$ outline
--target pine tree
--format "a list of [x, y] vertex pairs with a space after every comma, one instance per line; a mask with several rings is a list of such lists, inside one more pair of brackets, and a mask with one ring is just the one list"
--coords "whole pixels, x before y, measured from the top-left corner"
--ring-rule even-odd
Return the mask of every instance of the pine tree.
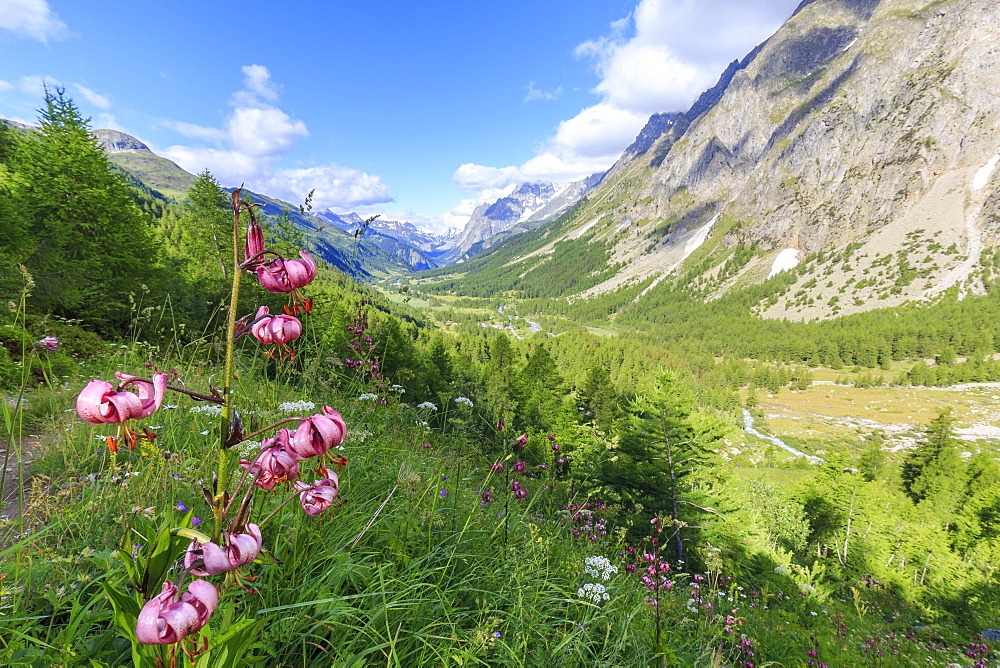
[[433, 394], [446, 393], [454, 376], [454, 372], [451, 357], [440, 334], [436, 334], [432, 339], [428, 353], [429, 370], [431, 375], [428, 381], [429, 388]]
[[121, 174], [112, 168], [96, 139], [89, 133], [88, 122], [62, 88], [46, 88], [39, 129], [33, 136], [18, 142], [14, 164], [23, 180], [17, 196], [28, 220], [34, 245], [25, 261], [37, 284], [33, 297], [41, 311], [79, 319], [104, 329], [122, 327], [129, 319], [128, 295], [137, 290], [154, 269], [158, 253], [153, 241], [150, 222], [137, 207]]
[[514, 386], [517, 402], [518, 428], [524, 431], [550, 431], [559, 420], [559, 413], [566, 410], [561, 401], [565, 391], [564, 382], [558, 371], [556, 364], [544, 344], [538, 343], [525, 365], [517, 376]]
[[621, 398], [613, 385], [609, 371], [604, 366], [592, 366], [588, 371], [587, 375], [578, 395], [579, 407], [582, 420], [593, 424], [604, 431], [609, 431], [616, 420], [622, 416]]

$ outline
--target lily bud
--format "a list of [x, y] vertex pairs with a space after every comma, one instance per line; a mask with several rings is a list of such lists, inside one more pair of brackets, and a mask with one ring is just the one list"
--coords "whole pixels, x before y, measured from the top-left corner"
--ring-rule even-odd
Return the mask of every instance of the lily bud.
[[248, 262], [265, 250], [264, 245], [264, 240], [263, 231], [261, 225], [254, 220], [248, 227], [246, 236], [245, 253], [245, 262]]

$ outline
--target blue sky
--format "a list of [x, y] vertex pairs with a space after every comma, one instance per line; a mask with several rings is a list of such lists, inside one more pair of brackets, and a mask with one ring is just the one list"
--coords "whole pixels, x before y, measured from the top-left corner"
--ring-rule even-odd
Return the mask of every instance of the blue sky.
[[569, 181], [609, 168], [653, 112], [685, 110], [702, 90], [714, 84], [725, 65], [768, 37], [792, 12], [800, 0], [509, 0], [505, 3], [458, 1], [390, 2], [382, 0], [278, 3], [249, 0], [239, 3], [177, 1], [158, 3], [129, 0], [0, 0], [0, 117], [31, 123], [37, 119], [42, 80], [65, 87], [95, 128], [115, 128], [136, 136], [192, 173], [209, 167], [224, 186], [246, 185], [297, 204], [315, 187], [317, 206], [340, 212], [378, 213], [436, 231], [463, 225], [476, 204], [497, 197], [516, 183], [537, 180]]

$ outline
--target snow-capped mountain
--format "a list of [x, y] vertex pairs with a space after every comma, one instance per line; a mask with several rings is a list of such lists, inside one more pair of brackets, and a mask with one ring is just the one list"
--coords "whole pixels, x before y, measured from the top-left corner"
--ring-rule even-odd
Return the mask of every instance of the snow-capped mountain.
[[437, 234], [421, 230], [408, 222], [377, 218], [366, 225], [365, 219], [356, 213], [338, 214], [330, 210], [320, 212], [313, 212], [312, 215], [349, 233], [361, 236], [375, 243], [384, 250], [394, 254], [405, 262], [414, 270], [420, 270], [434, 268], [448, 262], [458, 231], [450, 229], [445, 234]]
[[575, 204], [591, 189], [601, 181], [603, 174], [595, 174], [579, 181], [561, 184], [544, 182], [522, 184], [509, 194], [491, 203], [485, 203], [477, 207], [455, 243], [458, 258], [464, 258], [484, 250], [510, 232], [514, 233], [534, 228], [559, 216]]

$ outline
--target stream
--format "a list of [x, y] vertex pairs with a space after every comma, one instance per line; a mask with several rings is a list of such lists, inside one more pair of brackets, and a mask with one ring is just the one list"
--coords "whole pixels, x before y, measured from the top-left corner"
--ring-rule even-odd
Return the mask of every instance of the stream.
[[745, 408], [743, 410], [743, 419], [744, 429], [747, 433], [772, 443], [798, 457], [804, 457], [814, 462], [821, 463], [825, 463], [824, 459], [814, 456], [808, 455], [790, 446], [777, 437], [765, 434], [754, 428], [754, 420], [750, 411]]

